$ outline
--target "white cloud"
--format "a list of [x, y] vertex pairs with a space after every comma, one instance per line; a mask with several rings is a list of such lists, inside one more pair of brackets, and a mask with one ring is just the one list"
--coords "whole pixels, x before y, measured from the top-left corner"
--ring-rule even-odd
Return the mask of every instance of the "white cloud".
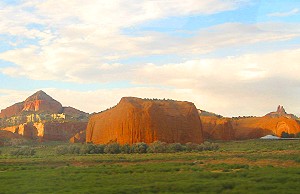
[[[300, 78], [298, 74], [300, 70], [299, 62], [300, 60], [300, 49], [282, 51], [260, 54], [246, 54], [246, 55], [221, 58], [198, 60], [191, 60], [181, 63], [167, 64], [163, 65], [149, 64], [146, 66], [135, 69], [128, 73], [131, 81], [138, 85], [134, 87], [110, 89], [104, 89], [86, 92], [58, 89], [44, 88], [45, 91], [66, 106], [72, 106], [88, 112], [96, 112], [105, 109], [114, 105], [124, 96], [132, 96], [154, 98], [169, 98], [194, 102], [197, 107], [203, 109], [227, 116], [250, 115], [262, 115], [274, 110], [278, 104], [285, 105], [289, 112], [300, 115], [298, 103], [300, 96]], [[8, 91], [4, 96], [0, 96], [0, 100], [2, 102], [2, 108], [25, 98], [9, 97], [16, 93]], [[35, 91], [27, 92], [25, 96], [27, 96]]]
[[297, 8], [295, 8], [287, 12], [276, 12], [268, 14], [269, 17], [286, 17], [295, 15], [299, 13], [299, 9]]

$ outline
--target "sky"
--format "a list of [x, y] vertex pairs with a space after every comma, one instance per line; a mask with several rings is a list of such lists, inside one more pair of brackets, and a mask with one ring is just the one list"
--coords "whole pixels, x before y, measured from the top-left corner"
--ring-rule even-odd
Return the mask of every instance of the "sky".
[[296, 0], [184, 0], [88, 0], [0, 0], [0, 110], [24, 99], [38, 90], [43, 90], [65, 106], [71, 106], [90, 113], [100, 111], [117, 104], [121, 97], [128, 96], [147, 98], [164, 98], [194, 102], [197, 108], [226, 116], [236, 116], [249, 115], [260, 116], [275, 110], [279, 104], [284, 106], [288, 112], [300, 116], [300, 1]]

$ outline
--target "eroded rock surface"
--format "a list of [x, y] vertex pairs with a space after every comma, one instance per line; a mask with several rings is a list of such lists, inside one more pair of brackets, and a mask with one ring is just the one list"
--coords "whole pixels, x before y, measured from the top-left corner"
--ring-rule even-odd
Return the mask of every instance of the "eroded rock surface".
[[158, 140], [169, 143], [177, 142], [182, 143], [192, 142], [195, 143], [199, 143], [203, 142], [201, 122], [198, 116], [198, 112], [193, 103], [167, 100], [148, 100], [131, 97], [123, 97], [116, 107], [101, 113], [92, 116], [89, 121], [86, 133], [86, 141], [98, 144], [105, 144], [111, 142], [117, 142], [121, 144], [127, 143], [131, 144], [139, 142], [151, 143]]

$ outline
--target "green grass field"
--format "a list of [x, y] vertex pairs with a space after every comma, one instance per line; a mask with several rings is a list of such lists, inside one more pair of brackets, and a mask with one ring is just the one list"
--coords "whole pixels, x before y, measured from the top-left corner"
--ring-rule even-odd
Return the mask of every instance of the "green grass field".
[[251, 140], [247, 141], [227, 142], [218, 142], [220, 149], [216, 151], [206, 151], [195, 153], [180, 152], [176, 153], [146, 154], [109, 154], [87, 155], [69, 155], [57, 156], [54, 149], [60, 143], [46, 143], [35, 146], [36, 154], [32, 156], [10, 156], [12, 147], [1, 147], [0, 166], [0, 193], [126, 193], [274, 193], [300, 193], [300, 140], [282, 141], [272, 141]]

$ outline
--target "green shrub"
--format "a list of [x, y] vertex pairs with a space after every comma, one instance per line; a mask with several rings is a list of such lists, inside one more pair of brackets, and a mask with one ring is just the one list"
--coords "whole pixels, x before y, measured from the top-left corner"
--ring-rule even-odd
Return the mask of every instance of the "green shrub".
[[183, 151], [184, 149], [183, 145], [179, 143], [171, 143], [173, 144], [168, 144], [167, 147], [167, 152], [174, 153]]
[[58, 146], [55, 148], [55, 153], [58, 155], [63, 155], [68, 154], [68, 146], [62, 145]]
[[15, 156], [31, 156], [35, 155], [36, 151], [32, 148], [28, 147], [20, 147], [22, 148], [18, 148], [16, 149], [11, 151], [10, 154], [10, 155]]
[[104, 153], [109, 154], [117, 154], [121, 152], [120, 145], [117, 143], [109, 143], [111, 144], [107, 144], [104, 149]]
[[191, 152], [196, 151], [199, 149], [199, 144], [189, 142], [185, 144], [185, 149], [187, 152]]
[[131, 146], [127, 143], [122, 146], [121, 147], [121, 153], [128, 154], [132, 153], [131, 152]]
[[131, 152], [134, 153], [147, 153], [147, 151], [148, 145], [146, 143], [142, 142], [138, 143], [136, 143], [131, 146]]
[[68, 154], [80, 154], [81, 147], [80, 147], [76, 145], [70, 145], [67, 149]]
[[150, 144], [148, 150], [146, 150], [150, 153], [165, 153], [167, 150], [167, 143], [159, 141], [156, 141]]
[[103, 154], [104, 152], [105, 145], [98, 145], [90, 144], [86, 144], [82, 146], [81, 145], [80, 154]]

